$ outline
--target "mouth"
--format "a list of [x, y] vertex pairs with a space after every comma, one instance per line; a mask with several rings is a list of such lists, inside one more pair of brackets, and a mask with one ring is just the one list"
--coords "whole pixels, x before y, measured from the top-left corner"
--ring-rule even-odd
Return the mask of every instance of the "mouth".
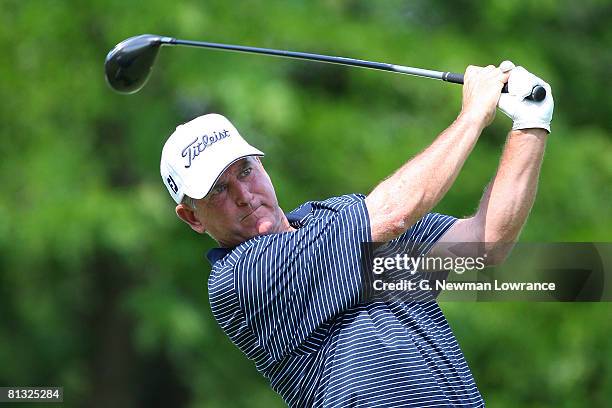
[[261, 206], [262, 205], [260, 205], [256, 207], [250, 212], [243, 217], [241, 218], [240, 222], [242, 222], [258, 210]]

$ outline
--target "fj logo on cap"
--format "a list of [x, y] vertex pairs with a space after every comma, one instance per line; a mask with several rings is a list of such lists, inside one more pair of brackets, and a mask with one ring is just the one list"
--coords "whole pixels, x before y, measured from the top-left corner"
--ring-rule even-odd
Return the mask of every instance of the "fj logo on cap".
[[171, 176], [168, 176], [166, 180], [170, 188], [176, 193], [178, 192], [178, 188], [174, 180]]
[[187, 158], [187, 163], [184, 168], [188, 168], [191, 167], [192, 161], [202, 152], [208, 147], [220, 140], [230, 136], [229, 130], [224, 130], [219, 132], [213, 132], [213, 136], [203, 135], [201, 138], [201, 140], [197, 137], [188, 145], [183, 149], [181, 153], [182, 157]]

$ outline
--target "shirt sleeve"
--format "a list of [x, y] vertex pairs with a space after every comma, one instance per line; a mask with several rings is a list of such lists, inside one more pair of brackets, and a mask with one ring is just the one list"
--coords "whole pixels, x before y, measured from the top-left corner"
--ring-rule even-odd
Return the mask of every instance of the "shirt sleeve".
[[371, 240], [369, 220], [364, 200], [360, 199], [352, 202], [328, 216], [315, 219], [296, 231], [259, 237], [245, 243], [234, 269], [234, 283], [239, 306], [245, 315], [247, 325], [257, 338], [259, 343], [274, 359], [279, 358], [298, 347], [321, 325], [359, 302], [361, 295], [361, 272], [362, 243]]
[[[436, 213], [428, 213], [404, 233], [397, 238], [380, 247], [375, 250], [376, 257], [383, 257], [392, 258], [398, 255], [406, 254], [415, 259], [428, 254], [436, 243], [457, 220], [455, 217]], [[386, 275], [390, 281], [398, 281], [405, 280], [414, 281], [416, 285], [422, 280], [427, 280], [432, 288], [436, 288], [435, 281], [448, 279], [448, 271], [441, 271], [405, 270], [398, 269], [393, 271], [387, 271]], [[393, 293], [384, 291], [385, 299], [405, 302], [434, 300], [440, 294], [436, 289], [426, 291], [414, 291]]]
[[455, 217], [437, 213], [428, 213], [404, 233], [390, 243], [396, 243], [409, 246], [410, 250], [415, 256], [426, 255], [436, 243], [444, 234], [457, 220]]

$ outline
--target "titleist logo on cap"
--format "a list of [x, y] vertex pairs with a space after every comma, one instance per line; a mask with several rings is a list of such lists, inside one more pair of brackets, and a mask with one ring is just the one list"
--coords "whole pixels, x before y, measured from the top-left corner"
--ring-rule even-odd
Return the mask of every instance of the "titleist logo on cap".
[[213, 136], [203, 135], [201, 139], [197, 137], [183, 149], [181, 153], [182, 157], [187, 158], [187, 163], [184, 168], [189, 168], [196, 157], [208, 147], [220, 140], [230, 136], [229, 130], [224, 130], [219, 132], [213, 132]]

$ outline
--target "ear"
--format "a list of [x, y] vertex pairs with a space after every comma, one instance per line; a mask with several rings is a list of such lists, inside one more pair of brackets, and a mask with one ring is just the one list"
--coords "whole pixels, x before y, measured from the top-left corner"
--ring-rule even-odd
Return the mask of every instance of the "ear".
[[181, 203], [176, 206], [175, 210], [176, 214], [180, 219], [186, 223], [195, 231], [201, 234], [203, 234], [206, 230], [204, 226], [197, 216], [194, 210], [185, 204]]

